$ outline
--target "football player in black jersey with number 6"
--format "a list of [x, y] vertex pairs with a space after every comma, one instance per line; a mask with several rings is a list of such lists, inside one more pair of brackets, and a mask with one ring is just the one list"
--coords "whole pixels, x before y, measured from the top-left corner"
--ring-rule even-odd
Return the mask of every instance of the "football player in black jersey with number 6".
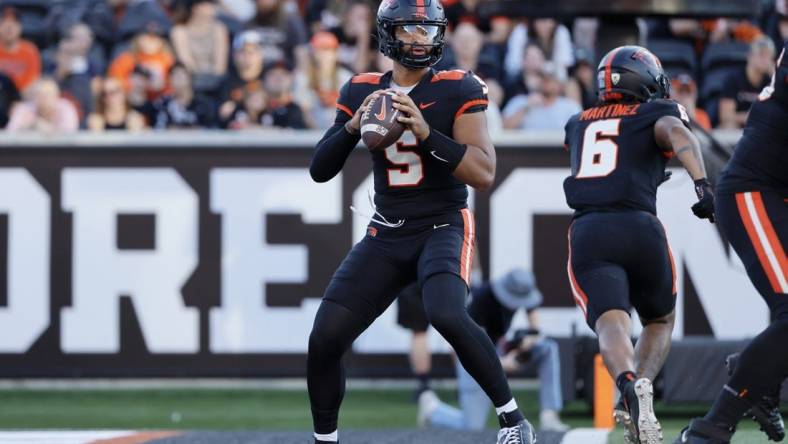
[[[656, 189], [665, 179], [665, 167], [669, 158], [676, 155], [694, 181], [698, 201], [691, 209], [697, 217], [713, 220], [714, 198], [705, 171], [697, 139], [691, 132], [686, 111], [679, 103], [669, 100], [669, 81], [656, 57], [646, 49], [635, 45], [615, 48], [605, 56], [598, 68], [599, 104], [572, 117], [566, 125], [566, 144], [571, 156], [571, 175], [564, 182], [567, 204], [576, 211], [569, 232], [568, 276], [575, 301], [585, 315], [589, 326], [597, 333], [602, 356], [621, 393], [621, 398], [615, 410], [616, 421], [625, 426], [625, 437], [628, 443], [654, 444], [663, 442], [661, 428], [653, 410], [653, 381], [663, 365], [669, 350], [673, 326], [676, 289], [676, 270], [663, 227], [656, 216]], [[635, 308], [645, 327], [634, 349], [630, 340], [631, 323], [629, 310]]]
[[393, 72], [359, 74], [342, 86], [335, 123], [317, 145], [310, 169], [313, 180], [324, 183], [337, 175], [360, 138], [360, 119], [371, 99], [385, 90], [394, 91], [394, 107], [404, 114], [398, 118], [407, 128], [401, 139], [389, 147], [371, 152], [375, 189], [375, 214], [371, 219], [366, 237], [354, 246], [332, 277], [317, 313], [309, 341], [307, 375], [316, 442], [338, 442], [338, 413], [344, 393], [345, 379], [341, 359], [357, 337], [390, 305], [398, 293], [411, 282], [418, 282], [429, 322], [450, 343], [463, 365], [495, 404], [501, 427], [497, 443], [534, 443], [534, 430], [518, 409], [491, 340], [466, 312], [465, 303], [469, 285], [475, 233], [473, 214], [467, 209], [467, 185], [480, 189], [490, 188], [495, 175], [495, 152], [486, 128], [487, 87], [475, 74], [461, 70], [437, 72], [430, 68], [441, 58], [446, 24], [443, 8], [437, 0], [383, 0], [376, 16], [380, 50], [395, 62]]

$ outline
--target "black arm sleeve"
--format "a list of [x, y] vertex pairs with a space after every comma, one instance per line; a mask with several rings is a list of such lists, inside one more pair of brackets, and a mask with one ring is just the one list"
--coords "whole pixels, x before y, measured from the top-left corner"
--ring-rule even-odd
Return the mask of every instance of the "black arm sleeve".
[[312, 159], [310, 167], [310, 174], [313, 180], [319, 183], [326, 182], [338, 174], [341, 170], [347, 158], [360, 139], [360, 135], [352, 135], [344, 128], [344, 124], [337, 122], [329, 129], [321, 140], [317, 144], [315, 153]]
[[321, 140], [317, 143], [310, 167], [310, 174], [313, 180], [318, 183], [327, 182], [340, 172], [347, 158], [360, 140], [360, 135], [352, 135], [345, 129], [344, 124], [353, 117], [349, 110], [355, 110], [351, 103], [350, 86], [352, 81], [348, 81], [341, 89], [338, 101], [336, 118], [333, 126], [329, 128]]

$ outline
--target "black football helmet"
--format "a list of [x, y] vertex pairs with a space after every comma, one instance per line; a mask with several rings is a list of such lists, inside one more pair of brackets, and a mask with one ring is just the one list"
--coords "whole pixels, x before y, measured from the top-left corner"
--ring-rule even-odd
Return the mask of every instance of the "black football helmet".
[[640, 102], [647, 102], [655, 99], [666, 98], [670, 97], [670, 82], [662, 67], [661, 63], [655, 55], [645, 48], [638, 46], [622, 46], [612, 50], [603, 58], [598, 67], [598, 81], [599, 101], [604, 102], [609, 102], [633, 100]]
[[[438, 0], [382, 0], [377, 13], [377, 31], [380, 51], [388, 57], [411, 69], [419, 69], [433, 66], [441, 59], [445, 43], [444, 38], [447, 22], [443, 8]], [[396, 31], [397, 27], [404, 27], [407, 32], [416, 34], [430, 42], [423, 44], [412, 44], [410, 52], [404, 50], [405, 43], [396, 38]], [[417, 52], [423, 52], [423, 54], [414, 54], [415, 48]]]

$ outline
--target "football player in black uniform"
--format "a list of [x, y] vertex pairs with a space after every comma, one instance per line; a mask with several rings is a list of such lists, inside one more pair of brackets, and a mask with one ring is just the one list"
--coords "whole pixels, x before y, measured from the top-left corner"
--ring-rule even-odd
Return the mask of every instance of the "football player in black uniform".
[[716, 216], [721, 230], [741, 259], [753, 284], [770, 308], [771, 320], [770, 326], [754, 338], [741, 354], [732, 375], [706, 416], [692, 421], [674, 442], [692, 444], [720, 444], [729, 442], [740, 419], [746, 413], [755, 419], [771, 440], [780, 441], [785, 435], [783, 423], [777, 409], [781, 385], [788, 375], [788, 261], [785, 250], [788, 239], [788, 124], [788, 56], [783, 48], [771, 84], [765, 88], [751, 108], [743, 134], [718, 183]]
[[[652, 382], [660, 370], [668, 353], [673, 326], [676, 289], [676, 272], [664, 229], [656, 215], [656, 189], [665, 179], [665, 166], [671, 156], [676, 155], [694, 181], [699, 202], [691, 208], [699, 218], [713, 219], [713, 194], [706, 176], [697, 139], [690, 131], [686, 110], [679, 103], [669, 100], [669, 81], [656, 57], [646, 49], [636, 46], [623, 46], [610, 51], [598, 66], [599, 104], [572, 117], [566, 125], [566, 144], [571, 156], [571, 175], [563, 182], [567, 203], [575, 212], [569, 231], [568, 275], [575, 301], [585, 315], [589, 326], [597, 333], [603, 358], [622, 395], [615, 412], [616, 420], [624, 426], [627, 442], [649, 444], [662, 442], [661, 427], [654, 414]], [[630, 340], [631, 322], [629, 314], [631, 306], [635, 308], [645, 327], [634, 349]]]
[[335, 123], [318, 143], [310, 168], [313, 180], [325, 183], [339, 173], [348, 155], [359, 142], [360, 120], [371, 98], [385, 90], [395, 91], [394, 107], [405, 114], [398, 119], [408, 127], [401, 140], [387, 148], [372, 152], [376, 209], [365, 238], [353, 247], [328, 284], [310, 335], [307, 366], [308, 384], [316, 442], [337, 442], [338, 413], [344, 393], [344, 375], [341, 358], [355, 339], [389, 306], [401, 289], [418, 280], [429, 322], [451, 344], [461, 362], [489, 396], [496, 408], [501, 427], [498, 443], [532, 443], [535, 439], [534, 431], [517, 407], [494, 347], [487, 335], [469, 316], [464, 306], [470, 281], [475, 232], [473, 215], [467, 208], [467, 185], [480, 189], [491, 187], [495, 172], [495, 153], [486, 126], [487, 87], [474, 73], [459, 71], [436, 72], [430, 68], [441, 58], [446, 24], [443, 9], [437, 0], [383, 0], [376, 16], [380, 50], [394, 61], [394, 70], [384, 74], [370, 73], [355, 76], [341, 89]]

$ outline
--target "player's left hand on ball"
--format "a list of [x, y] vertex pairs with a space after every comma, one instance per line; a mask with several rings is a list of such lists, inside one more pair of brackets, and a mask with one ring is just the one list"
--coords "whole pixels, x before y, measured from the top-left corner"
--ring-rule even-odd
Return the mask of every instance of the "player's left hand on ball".
[[430, 135], [430, 128], [419, 109], [410, 96], [401, 92], [397, 92], [393, 97], [393, 107], [403, 113], [397, 120], [405, 124], [415, 137], [421, 141], [425, 140]]
[[692, 210], [696, 217], [703, 219], [709, 219], [713, 224], [715, 220], [714, 215], [714, 211], [715, 201], [713, 191], [710, 182], [704, 178], [695, 181], [695, 191], [699, 201], [692, 206]]

